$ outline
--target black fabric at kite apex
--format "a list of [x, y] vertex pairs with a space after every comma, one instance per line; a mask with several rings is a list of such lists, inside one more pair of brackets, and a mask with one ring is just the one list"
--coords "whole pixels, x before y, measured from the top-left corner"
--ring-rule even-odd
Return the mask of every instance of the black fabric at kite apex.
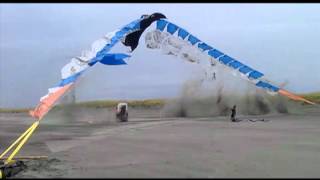
[[142, 34], [145, 30], [147, 28], [155, 21], [156, 21], [162, 18], [166, 18], [167, 17], [160, 13], [152, 13], [154, 14], [147, 16], [149, 15], [144, 15], [142, 16], [144, 19], [140, 21], [140, 30], [135, 31], [131, 33], [126, 36], [124, 42], [122, 43], [126, 46], [130, 46], [132, 51], [138, 46], [139, 40]]

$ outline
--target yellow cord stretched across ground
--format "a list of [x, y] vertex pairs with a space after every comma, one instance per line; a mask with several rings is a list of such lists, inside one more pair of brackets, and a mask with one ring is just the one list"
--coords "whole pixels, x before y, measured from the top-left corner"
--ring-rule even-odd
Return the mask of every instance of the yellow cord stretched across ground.
[[21, 139], [25, 137], [26, 134], [30, 132], [30, 130], [34, 127], [35, 123], [33, 123], [19, 138], [13, 143], [10, 145], [10, 147], [5, 150], [0, 156], [0, 158], [3, 158], [5, 154], [11, 150], [17, 143], [21, 141]]
[[2, 153], [0, 157], [1, 158], [6, 154], [18, 143], [19, 143], [18, 145], [11, 154], [5, 162], [5, 164], [9, 164], [11, 162], [14, 157], [19, 151], [26, 142], [30, 137], [34, 131], [38, 126], [39, 125], [39, 121], [36, 121], [16, 140], [13, 144]]

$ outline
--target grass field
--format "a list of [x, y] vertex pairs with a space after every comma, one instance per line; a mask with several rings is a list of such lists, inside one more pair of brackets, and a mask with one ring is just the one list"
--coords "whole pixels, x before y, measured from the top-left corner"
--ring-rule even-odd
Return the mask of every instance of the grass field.
[[129, 106], [134, 107], [150, 107], [159, 106], [163, 106], [165, 100], [161, 99], [150, 99], [146, 100], [133, 100], [129, 101], [123, 100], [106, 100], [96, 101], [84, 102], [76, 103], [76, 106], [84, 107], [97, 108], [103, 108], [114, 107], [120, 102], [127, 102]]
[[307, 99], [313, 102], [320, 104], [320, 92], [313, 92], [315, 93], [304, 94], [300, 95]]
[[[75, 104], [75, 106], [79, 107], [98, 108], [107, 108], [114, 107], [120, 102], [128, 102], [129, 107], [149, 107], [162, 106], [166, 103], [164, 99], [148, 99], [146, 100], [132, 100], [128, 101], [124, 100], [101, 100], [97, 101], [81, 102]], [[299, 95], [313, 102], [320, 104], [320, 92], [313, 92], [315, 93], [301, 94]], [[0, 113], [16, 113], [27, 112], [33, 108], [14, 109], [2, 108], [0, 108], [0, 109]], [[53, 108], [63, 108], [63, 105], [58, 105]]]
[[[80, 102], [73, 105], [74, 106], [78, 107], [97, 108], [107, 108], [114, 107], [120, 102], [127, 102], [130, 107], [146, 107], [144, 108], [150, 107], [163, 106], [165, 102], [165, 100], [163, 99], [148, 99], [146, 100], [129, 100], [131, 101], [123, 100], [102, 100], [96, 101]], [[0, 108], [0, 113], [18, 113], [27, 112], [33, 108], [14, 109], [12, 108]], [[62, 108], [65, 106], [60, 104], [61, 105], [57, 105], [53, 108], [56, 109]]]

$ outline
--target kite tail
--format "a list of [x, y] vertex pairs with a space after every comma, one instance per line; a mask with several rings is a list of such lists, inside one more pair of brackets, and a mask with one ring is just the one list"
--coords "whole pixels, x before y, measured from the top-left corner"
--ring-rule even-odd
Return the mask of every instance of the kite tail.
[[280, 94], [294, 100], [302, 101], [309, 104], [314, 105], [316, 105], [316, 103], [310, 101], [302, 97], [289, 92], [283, 89], [281, 89], [277, 92]]
[[72, 87], [73, 83], [66, 85], [55, 91], [56, 92], [51, 93], [47, 96], [42, 99], [38, 105], [34, 110], [29, 111], [29, 114], [33, 117], [39, 120], [41, 120], [53, 106], [58, 99], [62, 96]]

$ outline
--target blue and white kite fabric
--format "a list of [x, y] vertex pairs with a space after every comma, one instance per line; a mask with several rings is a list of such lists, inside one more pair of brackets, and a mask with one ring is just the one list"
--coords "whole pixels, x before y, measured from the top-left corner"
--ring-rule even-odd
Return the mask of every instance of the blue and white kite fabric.
[[161, 19], [156, 22], [156, 29], [147, 33], [145, 36], [145, 40], [147, 48], [154, 49], [161, 49], [165, 54], [172, 55], [188, 60], [189, 62], [196, 63], [202, 65], [204, 64], [207, 68], [219, 64], [221, 68], [228, 69], [232, 74], [239, 75], [238, 77], [244, 78], [255, 85], [256, 87], [264, 89], [269, 93], [273, 95], [276, 94], [280, 94], [288, 97], [294, 100], [302, 101], [309, 104], [316, 104], [312, 102], [283, 89], [275, 85], [266, 79], [264, 77], [263, 73], [249, 66], [244, 64], [237, 60], [223, 53], [219, 50], [213, 47], [202, 41], [195, 36], [190, 33], [186, 30], [164, 19]]
[[[70, 63], [64, 66], [61, 71], [62, 80], [56, 86], [48, 90], [48, 94], [40, 99], [40, 104], [29, 114], [33, 117], [40, 119], [51, 109], [54, 104], [75, 82], [85, 70], [99, 62], [104, 65], [126, 65], [126, 59], [131, 58], [131, 53], [135, 50], [139, 43], [139, 39], [143, 33], [152, 23], [156, 21], [156, 29], [145, 34], [145, 40], [147, 48], [154, 49], [162, 49], [167, 54], [174, 55], [192, 62], [209, 67], [220, 64], [222, 68], [228, 68], [233, 74], [236, 73], [241, 77], [251, 82], [256, 86], [274, 94], [278, 93], [286, 96], [292, 99], [306, 102], [310, 104], [315, 104], [299, 96], [293, 94], [272, 84], [264, 78], [264, 74], [257, 70], [223, 53], [219, 50], [205, 43], [184, 29], [166, 20], [166, 17], [160, 13], [155, 13], [150, 15], [143, 15], [138, 19], [115, 31], [109, 33], [97, 40], [92, 45], [91, 50], [83, 52], [81, 56], [72, 58]], [[117, 44], [130, 49], [125, 52], [111, 52]], [[122, 44], [117, 43], [121, 41]]]
[[[52, 108], [55, 103], [63, 94], [69, 90], [82, 73], [90, 67], [94, 65], [98, 62], [105, 65], [124, 65], [126, 64], [125, 60], [132, 56], [130, 54], [137, 46], [140, 38], [143, 32], [155, 21], [166, 17], [160, 13], [155, 13], [151, 15], [143, 15], [138, 19], [134, 21], [115, 31], [111, 32], [107, 34], [103, 37], [95, 41], [92, 45], [91, 50], [83, 52], [82, 56], [72, 58], [70, 63], [69, 63], [62, 68], [61, 73], [62, 78], [60, 82], [55, 87], [48, 89], [48, 94], [42, 97], [38, 106], [32, 111], [30, 111], [30, 115], [35, 118], [40, 119]], [[123, 45], [131, 48], [130, 52], [124, 53], [110, 53], [110, 51], [120, 40]]]
[[237, 71], [241, 75], [246, 77], [246, 79], [253, 83], [258, 87], [263, 88], [271, 92], [278, 92], [280, 88], [274, 85], [273, 85], [263, 78], [264, 74], [258, 71], [223, 53], [219, 50], [207, 44], [196, 37], [184, 29], [166, 20], [163, 19], [156, 22], [156, 30], [149, 32], [145, 35], [146, 43], [146, 47], [153, 49], [162, 49], [165, 53], [177, 56], [187, 60], [191, 62], [201, 63], [201, 61], [211, 62], [211, 64], [219, 63], [228, 68], [232, 71]]

